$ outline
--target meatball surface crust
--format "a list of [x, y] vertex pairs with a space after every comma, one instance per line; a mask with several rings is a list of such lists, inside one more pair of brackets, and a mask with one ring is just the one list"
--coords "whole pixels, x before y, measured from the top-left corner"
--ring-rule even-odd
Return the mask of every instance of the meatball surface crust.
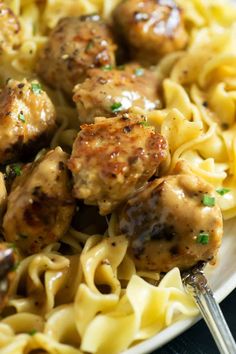
[[88, 71], [88, 78], [82, 83], [75, 86], [73, 99], [77, 106], [80, 121], [84, 123], [90, 123], [94, 122], [95, 117], [110, 117], [128, 111], [132, 106], [136, 106], [146, 110], [153, 110], [160, 106], [160, 100], [158, 97], [158, 91], [160, 83], [157, 75], [154, 70], [141, 68], [139, 64], [126, 64], [123, 69], [106, 67], [99, 69], [93, 69]]
[[82, 129], [78, 134], [73, 146], [72, 155], [68, 163], [69, 168], [73, 174], [74, 180], [74, 196], [79, 199], [83, 199], [86, 204], [95, 205], [99, 206], [100, 215], [106, 215], [113, 211], [119, 204], [123, 202], [138, 189], [144, 185], [157, 171], [159, 165], [165, 158], [167, 154], [167, 144], [164, 138], [159, 134], [150, 126], [145, 126], [146, 122], [136, 115], [124, 114], [116, 118], [101, 118], [97, 120], [95, 124], [86, 125], [82, 125]]
[[16, 177], [8, 198], [7, 210], [3, 222], [4, 233], [6, 241], [15, 243], [24, 253], [29, 254], [38, 252], [47, 245], [60, 239], [65, 233], [69, 227], [74, 209], [74, 201], [71, 194], [69, 175], [66, 165], [67, 161], [67, 154], [63, 152], [59, 146], [55, 150], [51, 150], [39, 159], [32, 163], [25, 166], [20, 177]]
[[0, 56], [2, 52], [8, 52], [14, 49], [20, 45], [21, 41], [21, 33], [20, 28], [21, 30], [20, 24], [17, 18], [10, 8], [8, 8], [4, 2], [0, 1]]
[[86, 71], [91, 68], [115, 64], [115, 58], [114, 54], [116, 47], [113, 42], [111, 33], [108, 26], [104, 23], [98, 15], [88, 15], [79, 17], [67, 17], [60, 20], [49, 36], [49, 40], [39, 56], [39, 60], [36, 68], [38, 73], [50, 86], [64, 90], [69, 95], [71, 95], [73, 87], [78, 83], [83, 81], [86, 76]]
[[184, 27], [182, 11], [176, 4], [174, 0], [130, 0], [128, 1], [123, 1], [115, 8], [113, 16], [115, 25], [118, 32], [127, 44], [128, 48], [130, 48], [131, 56], [136, 59], [145, 64], [156, 64], [161, 57], [173, 51], [176, 51], [184, 48], [187, 43], [187, 34]]
[[9, 161], [14, 161], [23, 156], [28, 154], [30, 155], [47, 145], [56, 127], [56, 114], [55, 109], [49, 97], [40, 87], [38, 83], [34, 82], [30, 83], [25, 80], [21, 82], [14, 80], [9, 80], [6, 85], [0, 93], [0, 163], [5, 163]]
[[181, 174], [174, 176], [168, 176], [149, 182], [147, 186], [130, 199], [118, 214], [119, 233], [125, 234], [130, 240], [129, 252], [130, 252], [138, 269], [155, 271], [160, 272], [167, 272], [173, 268], [178, 267], [182, 270], [190, 268], [195, 265], [200, 261], [209, 261], [214, 259], [220, 246], [223, 232], [223, 223], [220, 208], [215, 204], [208, 207], [204, 201], [209, 197], [214, 199], [214, 191], [213, 187], [202, 179], [194, 175], [187, 175]]

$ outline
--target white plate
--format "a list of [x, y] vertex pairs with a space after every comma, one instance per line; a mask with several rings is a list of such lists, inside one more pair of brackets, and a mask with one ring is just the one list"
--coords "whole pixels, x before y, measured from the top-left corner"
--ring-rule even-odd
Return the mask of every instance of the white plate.
[[[209, 283], [213, 290], [216, 298], [218, 302], [222, 301], [236, 286], [236, 219], [224, 223], [225, 224], [224, 237], [219, 256], [218, 261], [216, 266], [207, 268], [206, 273]], [[185, 331], [195, 323], [196, 323], [199, 318], [195, 318], [177, 322], [153, 337], [139, 344], [122, 353], [125, 354], [143, 354], [148, 353], [162, 346]]]

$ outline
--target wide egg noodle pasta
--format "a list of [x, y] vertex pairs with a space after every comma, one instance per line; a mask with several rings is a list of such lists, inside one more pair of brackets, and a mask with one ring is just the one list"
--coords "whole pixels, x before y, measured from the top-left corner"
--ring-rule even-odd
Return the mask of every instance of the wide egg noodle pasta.
[[[236, 141], [235, 136], [235, 86], [236, 65], [235, 40], [235, 25], [231, 22], [231, 27], [223, 28], [216, 21], [209, 26], [190, 32], [191, 37], [189, 49], [180, 53], [177, 59], [169, 56], [164, 58], [157, 69], [164, 76], [163, 87], [164, 91], [165, 107], [162, 111], [154, 111], [147, 114], [148, 121], [153, 125], [167, 138], [171, 152], [168, 165], [164, 169], [164, 173], [172, 173], [178, 161], [183, 159], [188, 162], [192, 172], [202, 177], [212, 184], [216, 188], [226, 188], [230, 191], [224, 195], [215, 194], [226, 220], [236, 215], [235, 160]], [[203, 5], [205, 10], [200, 12], [205, 14], [208, 4], [197, 1], [193, 1], [192, 6], [199, 10]]]
[[[157, 287], [147, 283], [134, 273], [134, 266], [130, 259], [128, 263], [126, 259], [127, 242], [123, 236], [116, 236], [103, 238], [99, 236], [92, 236], [87, 240], [80, 257], [75, 255], [76, 267], [71, 260], [71, 256], [65, 257], [58, 254], [56, 244], [51, 249], [47, 247], [42, 253], [28, 257], [22, 261], [17, 270], [17, 280], [15, 284], [14, 295], [9, 304], [9, 309], [13, 307], [18, 313], [4, 317], [0, 325], [3, 329], [0, 339], [1, 353], [26, 353], [34, 349], [43, 349], [50, 353], [80, 353], [84, 352], [117, 354], [135, 341], [145, 339], [156, 333], [166, 326], [184, 316], [194, 316], [197, 312], [195, 305], [184, 291], [179, 272], [176, 268], [168, 273]], [[73, 292], [72, 275], [76, 270], [79, 275], [77, 289], [73, 302], [60, 305], [64, 290]], [[119, 273], [121, 278], [116, 278], [123, 261], [131, 268]], [[109, 288], [109, 295], [99, 292], [101, 286]], [[126, 290], [122, 289], [122, 282], [124, 278], [129, 280]], [[115, 342], [111, 340], [112, 335], [121, 332], [125, 334], [118, 336]], [[23, 289], [30, 297], [25, 297], [20, 293]], [[113, 247], [117, 248], [116, 252], [110, 252]], [[31, 335], [32, 328], [37, 333]], [[77, 348], [81, 348], [82, 352]]]
[[[133, 342], [145, 339], [160, 331], [161, 329], [177, 320], [179, 314], [183, 314], [187, 316], [192, 316], [196, 315], [197, 311], [192, 301], [186, 294], [183, 289], [179, 271], [174, 268], [162, 281], [158, 287], [149, 284], [136, 275], [133, 275], [128, 285], [125, 293], [111, 311], [104, 310], [104, 305], [100, 307], [100, 314], [95, 317], [89, 324], [84, 333], [81, 347], [85, 351], [93, 353], [118, 353], [123, 350]], [[102, 297], [108, 295], [99, 295]], [[103, 331], [99, 330], [103, 327]], [[119, 332], [119, 336], [115, 335]], [[79, 316], [76, 321], [79, 321]]]
[[[127, 242], [122, 235], [101, 240], [98, 249], [97, 238], [92, 241], [93, 246], [85, 247], [82, 252], [81, 261], [83, 272], [85, 278], [87, 273], [87, 281], [79, 287], [75, 300], [76, 324], [82, 339], [81, 347], [83, 351], [94, 353], [118, 353], [123, 350], [135, 340], [139, 340], [147, 338], [161, 330], [167, 323], [173, 323], [175, 316], [184, 313], [189, 316], [196, 314], [196, 309], [193, 303], [185, 293], [182, 286], [179, 272], [176, 268], [164, 278], [158, 287], [149, 284], [136, 275], [132, 274], [125, 292], [121, 291], [121, 284], [113, 284], [113, 279], [122, 263], [122, 257], [125, 261]], [[98, 290], [99, 285], [101, 285], [101, 271], [108, 273], [103, 276], [103, 282], [111, 288], [110, 294], [101, 294]], [[173, 277], [173, 287], [171, 287], [168, 281], [168, 277]], [[118, 247], [119, 252], [111, 252], [110, 247]], [[90, 262], [92, 257], [96, 257], [95, 265]], [[90, 266], [97, 267], [96, 272], [90, 269]], [[173, 305], [172, 318], [170, 307], [168, 307]], [[172, 295], [174, 304], [169, 301]], [[176, 304], [176, 313], [173, 308]], [[114, 335], [119, 332], [119, 336]], [[104, 253], [101, 259], [101, 253]]]
[[[113, 215], [105, 235], [91, 235], [71, 228], [61, 242], [72, 251], [67, 255], [60, 251], [60, 244], [51, 244], [40, 253], [23, 259], [17, 268], [13, 294], [8, 305], [4, 310], [0, 324], [0, 350], [2, 354], [27, 354], [34, 350], [43, 350], [51, 354], [81, 354], [85, 352], [99, 354], [115, 354], [159, 332], [164, 328], [183, 318], [195, 316], [197, 312], [195, 305], [183, 290], [179, 269], [173, 269], [159, 283], [160, 275], [154, 272], [137, 272], [134, 263], [127, 253], [128, 243], [124, 236], [115, 234]], [[235, 121], [236, 99], [236, 8], [231, 3], [221, 0], [177, 0], [178, 4], [182, 7], [189, 37], [188, 47], [183, 51], [175, 52], [166, 56], [155, 66], [163, 82], [163, 109], [147, 112], [133, 107], [133, 110], [146, 115], [149, 124], [166, 137], [169, 145], [169, 155], [161, 169], [162, 174], [175, 173], [175, 168], [179, 161], [185, 161], [191, 172], [203, 178], [217, 188], [227, 187], [230, 191], [223, 196], [215, 193], [225, 218], [236, 217], [236, 126]], [[22, 43], [20, 47], [0, 54], [0, 86], [9, 76], [18, 79], [35, 78], [34, 68], [38, 54], [47, 39], [48, 33], [61, 17], [98, 12], [109, 21], [111, 12], [119, 0], [41, 0], [5, 0], [19, 18], [21, 25], [21, 35]], [[60, 145], [70, 152], [73, 141], [79, 129], [79, 123], [75, 108], [69, 105], [61, 93], [43, 86], [55, 104], [58, 120], [58, 129], [51, 143], [51, 148]]]

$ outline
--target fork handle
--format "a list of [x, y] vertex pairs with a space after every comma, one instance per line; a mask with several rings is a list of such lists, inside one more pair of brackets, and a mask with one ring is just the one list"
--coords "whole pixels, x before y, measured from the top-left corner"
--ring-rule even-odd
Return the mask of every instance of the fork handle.
[[215, 299], [212, 291], [208, 285], [205, 277], [202, 271], [201, 271], [191, 274], [184, 279], [183, 280], [187, 292], [191, 294], [195, 301], [210, 331], [221, 354], [236, 354], [236, 344], [234, 339], [226, 322], [222, 312], [218, 304]]

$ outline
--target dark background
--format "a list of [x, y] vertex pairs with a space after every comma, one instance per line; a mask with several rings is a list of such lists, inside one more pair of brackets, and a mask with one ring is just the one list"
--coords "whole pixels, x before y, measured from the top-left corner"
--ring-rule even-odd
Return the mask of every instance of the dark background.
[[[201, 320], [190, 329], [160, 349], [151, 354], [220, 354], [216, 347], [209, 331], [203, 320]], [[236, 289], [221, 303], [221, 308], [234, 337], [236, 340]]]

